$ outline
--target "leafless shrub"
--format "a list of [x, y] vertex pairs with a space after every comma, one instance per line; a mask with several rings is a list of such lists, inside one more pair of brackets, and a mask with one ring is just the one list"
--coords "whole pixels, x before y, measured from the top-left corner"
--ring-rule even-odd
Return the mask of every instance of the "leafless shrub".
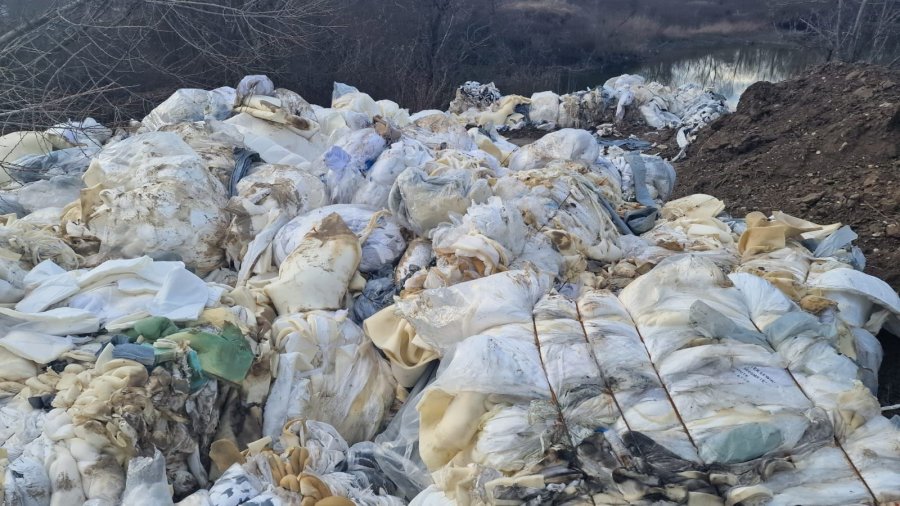
[[150, 106], [178, 87], [208, 87], [235, 82], [246, 73], [279, 70], [270, 66], [291, 52], [313, 47], [318, 34], [327, 28], [326, 15], [331, 11], [331, 0], [69, 0], [0, 34], [0, 123], [3, 131], [34, 129], [91, 114], [110, 122], [138, 116]]
[[[464, 69], [478, 62], [480, 54], [493, 54], [492, 1], [456, 0], [397, 0], [390, 2], [364, 2], [368, 10], [364, 19], [353, 19], [351, 27], [340, 31], [333, 45], [335, 67], [318, 69], [323, 74], [330, 74], [337, 80], [363, 86], [367, 92], [378, 98], [389, 98], [411, 109], [424, 109], [446, 104], [453, 94], [453, 88], [465, 80]], [[364, 3], [358, 3], [354, 8], [359, 9]]]

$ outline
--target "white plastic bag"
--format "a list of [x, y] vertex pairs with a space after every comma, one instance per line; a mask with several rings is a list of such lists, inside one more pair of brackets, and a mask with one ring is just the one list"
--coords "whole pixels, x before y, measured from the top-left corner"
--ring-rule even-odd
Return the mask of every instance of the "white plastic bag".
[[16, 160], [8, 160], [15, 163], [7, 163], [4, 168], [15, 180], [25, 183], [46, 179], [50, 179], [55, 176], [66, 175], [79, 176], [88, 168], [91, 158], [100, 151], [100, 147], [91, 146], [89, 147], [76, 147], [57, 150], [46, 153], [27, 155]]
[[440, 223], [448, 221], [451, 213], [463, 214], [471, 203], [483, 203], [492, 194], [486, 180], [475, 177], [471, 172], [462, 169], [450, 170], [438, 175], [433, 176], [420, 169], [409, 168], [397, 177], [389, 197], [389, 207], [394, 216], [406, 227], [414, 231], [417, 235], [426, 236]]
[[280, 353], [277, 377], [269, 393], [264, 416], [263, 434], [277, 440], [286, 422], [290, 419], [299, 418], [329, 423], [350, 443], [371, 440], [379, 430], [393, 399], [395, 386], [388, 365], [376, 352], [371, 342], [357, 325], [348, 319], [345, 310], [334, 313], [315, 311], [310, 313], [284, 315], [274, 321], [272, 335], [275, 347]]
[[561, 160], [582, 161], [589, 164], [595, 163], [599, 155], [599, 145], [589, 132], [582, 130], [565, 128], [546, 135], [540, 139], [516, 151], [510, 158], [508, 166], [511, 171], [520, 171], [541, 168], [548, 162], [552, 160]]
[[361, 244], [360, 271], [365, 272], [374, 272], [396, 261], [406, 249], [406, 242], [395, 219], [391, 216], [361, 205], [340, 204], [319, 208], [295, 218], [281, 228], [275, 237], [273, 251], [276, 264], [281, 265], [308, 232], [320, 221], [330, 214], [336, 213], [353, 232], [364, 239]]
[[[242, 266], [244, 260], [257, 261], [246, 257], [249, 244], [259, 238], [262, 231], [279, 219], [286, 221], [323, 206], [327, 199], [325, 185], [320, 179], [304, 168], [288, 165], [262, 164], [252, 168], [249, 174], [240, 180], [237, 185], [237, 195], [231, 198], [228, 204], [228, 210], [234, 214], [225, 241], [227, 255], [233, 264]], [[267, 248], [264, 258], [258, 260], [263, 265], [258, 271], [265, 271], [268, 266], [272, 264], [271, 249]]]
[[468, 135], [464, 126], [458, 122], [456, 118], [449, 114], [438, 111], [428, 110], [430, 111], [421, 111], [410, 117], [412, 123], [401, 130], [404, 136], [420, 142], [432, 150], [451, 149], [458, 149], [464, 151], [469, 151], [475, 149], [475, 143]]
[[[533, 333], [529, 327], [511, 325], [496, 330], [494, 335], [475, 335], [460, 343], [449, 364], [439, 375], [435, 382], [428, 386], [417, 406], [420, 416], [420, 453], [425, 464], [433, 471], [448, 463], [458, 454], [477, 444], [476, 439], [480, 426], [477, 420], [503, 416], [503, 411], [489, 414], [494, 406], [532, 400], [550, 400], [551, 394], [541, 364], [541, 359], [533, 340]], [[534, 452], [516, 441], [506, 441], [511, 444], [507, 451], [521, 458]], [[481, 442], [481, 451], [486, 463], [491, 461], [489, 455], [485, 453], [485, 442]], [[488, 424], [489, 434], [494, 431]], [[528, 426], [528, 432], [534, 429]]]
[[337, 213], [333, 213], [326, 216], [306, 233], [280, 265], [278, 279], [264, 287], [265, 291], [280, 315], [317, 309], [340, 309], [343, 305], [343, 299], [353, 278], [358, 275], [357, 270], [361, 255], [358, 240]]
[[341, 139], [329, 148], [316, 163], [322, 165], [326, 173], [325, 177], [332, 203], [349, 203], [364, 182], [366, 174], [375, 160], [384, 150], [386, 144], [384, 138], [373, 129], [368, 128], [354, 131]]
[[409, 167], [418, 167], [433, 159], [431, 152], [419, 142], [409, 139], [405, 139], [391, 145], [389, 149], [382, 152], [365, 175], [365, 181], [361, 183], [352, 198], [352, 203], [367, 206], [374, 209], [387, 209], [391, 189], [398, 176]]
[[529, 112], [529, 117], [531, 121], [538, 124], [543, 123], [551, 123], [556, 124], [559, 119], [559, 95], [551, 91], [545, 91], [532, 94]]
[[900, 326], [900, 297], [885, 281], [852, 269], [833, 269], [818, 276], [812, 284], [813, 287], [824, 292], [825, 296], [838, 303], [839, 317], [852, 326], [863, 327], [873, 333], [877, 333], [883, 324], [887, 323], [889, 329], [897, 330]]
[[426, 290], [412, 298], [400, 299], [397, 303], [397, 312], [416, 329], [416, 337], [420, 342], [441, 354], [446, 352], [468, 337], [497, 326], [515, 323], [531, 325], [533, 306], [547, 290], [549, 279], [545, 274], [520, 270], [501, 273], [448, 287]]
[[311, 162], [324, 153], [326, 140], [323, 135], [315, 134], [308, 139], [299, 132], [287, 125], [270, 122], [252, 116], [246, 113], [240, 113], [228, 119], [226, 123], [235, 127], [244, 136], [244, 144], [250, 149], [258, 153], [264, 162], [275, 164], [299, 165]]
[[220, 246], [221, 238], [230, 219], [225, 210], [226, 202], [225, 188], [209, 172], [198, 155], [174, 133], [155, 132], [135, 136], [108, 146], [95, 158], [84, 176], [85, 183], [92, 188], [82, 194], [81, 207], [91, 213], [81, 217], [91, 234], [101, 241], [100, 254], [108, 258], [130, 258], [146, 255], [162, 259], [176, 257], [202, 275], [220, 266], [224, 253]]
[[71, 147], [80, 147], [88, 149], [100, 147], [110, 139], [112, 132], [109, 128], [105, 127], [92, 118], [87, 118], [81, 121], [70, 121], [56, 125], [47, 130], [46, 132], [51, 142], [59, 149], [63, 149]]
[[159, 130], [163, 126], [184, 122], [227, 119], [232, 113], [232, 103], [228, 89], [233, 93], [233, 89], [227, 88], [218, 90], [209, 91], [197, 89], [180, 89], [151, 111], [142, 121], [141, 131], [150, 132]]

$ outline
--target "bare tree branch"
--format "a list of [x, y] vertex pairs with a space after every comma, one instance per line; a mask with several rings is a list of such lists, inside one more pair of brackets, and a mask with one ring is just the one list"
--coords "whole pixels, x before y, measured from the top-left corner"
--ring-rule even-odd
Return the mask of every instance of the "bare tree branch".
[[91, 114], [107, 120], [142, 116], [150, 105], [180, 87], [215, 87], [236, 81], [242, 74], [277, 71], [278, 63], [293, 54], [315, 48], [320, 34], [327, 30], [335, 0], [74, 0], [24, 22], [0, 35], [0, 115], [4, 120], [0, 126], [0, 133], [20, 128], [39, 129], [70, 119], [80, 119]]
[[[846, 61], [865, 61], [889, 65], [897, 65], [897, 58], [889, 59], [891, 55], [897, 54], [900, 44], [900, 0], [827, 0], [815, 4], [799, 17], [810, 45], [826, 49], [828, 58]], [[792, 0], [785, 0], [782, 4], [790, 5]]]

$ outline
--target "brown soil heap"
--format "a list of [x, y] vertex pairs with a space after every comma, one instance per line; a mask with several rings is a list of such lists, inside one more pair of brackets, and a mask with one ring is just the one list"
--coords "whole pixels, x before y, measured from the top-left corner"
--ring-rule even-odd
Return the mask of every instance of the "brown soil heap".
[[738, 218], [755, 209], [767, 213], [778, 210], [822, 224], [840, 222], [851, 226], [859, 236], [858, 244], [866, 255], [868, 272], [887, 281], [897, 290], [900, 285], [900, 84], [900, 71], [869, 65], [829, 64], [811, 70], [804, 77], [776, 84], [762, 82], [754, 84], [743, 94], [735, 113], [722, 118], [705, 128], [688, 150], [686, 159], [676, 164], [679, 181], [675, 197], [696, 193], [708, 193], [724, 200], [730, 212]]

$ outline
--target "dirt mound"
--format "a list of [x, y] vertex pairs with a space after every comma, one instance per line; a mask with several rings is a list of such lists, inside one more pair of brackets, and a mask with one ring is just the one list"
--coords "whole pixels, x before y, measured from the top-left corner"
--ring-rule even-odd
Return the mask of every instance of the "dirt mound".
[[900, 104], [900, 72], [870, 65], [828, 64], [811, 70], [804, 77], [775, 84], [762, 82], [753, 85], [742, 95], [736, 112], [720, 119], [703, 130], [687, 152], [687, 158], [676, 164], [679, 180], [676, 196], [702, 192], [725, 200], [729, 211], [737, 217], [756, 209], [767, 213], [777, 209], [821, 224], [839, 222], [850, 225], [859, 236], [858, 243], [867, 257], [866, 271], [888, 281], [896, 290], [900, 285]]

